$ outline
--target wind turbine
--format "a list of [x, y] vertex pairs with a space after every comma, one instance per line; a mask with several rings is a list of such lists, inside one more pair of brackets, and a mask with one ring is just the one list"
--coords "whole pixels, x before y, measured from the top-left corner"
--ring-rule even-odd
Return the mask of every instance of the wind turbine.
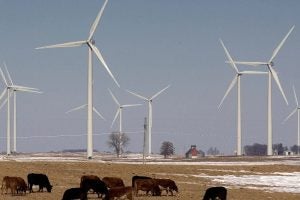
[[122, 145], [122, 141], [121, 140], [123, 132], [122, 129], [122, 116], [123, 116], [122, 114], [123, 108], [133, 107], [142, 105], [140, 104], [127, 104], [121, 105], [110, 89], [108, 89], [114, 101], [118, 106], [118, 108], [116, 112], [115, 116], [112, 122], [111, 127], [112, 127], [116, 120], [119, 115], [119, 135], [120, 145], [119, 149], [121, 150]]
[[122, 116], [123, 116], [122, 114], [123, 108], [132, 107], [139, 106], [142, 104], [127, 104], [121, 105], [110, 89], [108, 89], [114, 101], [118, 106], [118, 108], [114, 118], [112, 122], [111, 127], [112, 127], [116, 120], [119, 115], [119, 133], [122, 133]]
[[88, 117], [87, 118], [87, 155], [88, 159], [91, 159], [93, 155], [93, 88], [92, 84], [93, 80], [93, 74], [92, 57], [92, 53], [94, 53], [103, 66], [107, 71], [119, 88], [120, 86], [107, 65], [102, 55], [99, 50], [95, 45], [95, 42], [93, 38], [96, 29], [98, 25], [103, 12], [108, 0], [105, 0], [105, 1], [98, 14], [95, 20], [90, 29], [89, 35], [87, 40], [72, 42], [65, 43], [36, 48], [36, 49], [55, 48], [76, 47], [84, 45], [87, 45], [88, 49], [88, 95], [87, 99], [88, 105], [87, 103], [88, 108], [87, 113]]
[[5, 105], [3, 104], [7, 103], [7, 155], [11, 155], [11, 146], [10, 142], [11, 138], [11, 132], [10, 134], [11, 129], [10, 112], [10, 98], [12, 94], [14, 98], [14, 104], [13, 127], [13, 152], [17, 152], [16, 142], [17, 128], [17, 117], [16, 119], [17, 113], [16, 92], [24, 92], [37, 93], [41, 93], [37, 88], [33, 88], [24, 86], [16, 85], [14, 84], [8, 71], [7, 68], [6, 64], [4, 62], [4, 65], [9, 82], [7, 80], [1, 67], [0, 70], [1, 76], [3, 81], [6, 86], [6, 88], [2, 93], [0, 97], [0, 101], [4, 96], [7, 91], [7, 98], [5, 99], [0, 107], [0, 109]]
[[293, 26], [285, 36], [283, 39], [276, 48], [275, 48], [271, 57], [268, 62], [252, 62], [234, 61], [235, 64], [241, 64], [255, 66], [267, 66], [268, 72], [268, 138], [267, 151], [267, 155], [269, 156], [273, 155], [272, 144], [273, 135], [272, 132], [272, 78], [274, 79], [287, 105], [289, 103], [288, 102], [284, 92], [280, 83], [279, 78], [276, 71], [274, 70], [273, 65], [274, 67], [274, 63], [273, 61], [276, 56], [283, 45], [293, 30], [295, 26]]
[[[67, 111], [66, 114], [70, 113], [74, 111], [80, 110], [81, 109], [85, 109], [83, 108], [87, 107], [88, 104], [83, 104], [83, 105], [76, 107], [73, 108]], [[93, 106], [93, 110], [101, 119], [105, 120], [105, 119], [101, 113], [94, 107]]]
[[241, 117], [241, 76], [245, 74], [267, 74], [267, 72], [255, 71], [239, 71], [227, 49], [224, 44], [222, 40], [220, 38], [220, 42], [225, 52], [231, 66], [235, 71], [236, 74], [233, 79], [227, 90], [218, 107], [220, 110], [220, 108], [223, 103], [223, 102], [229, 93], [235, 85], [237, 82], [237, 155], [240, 156], [242, 155], [242, 139]]
[[152, 96], [153, 97], [147, 98], [141, 95], [131, 91], [127, 90], [127, 92], [128, 92], [135, 96], [148, 102], [148, 130], [146, 138], [145, 150], [146, 149], [148, 148], [148, 155], [152, 154], [151, 153], [151, 146], [152, 128], [152, 101], [163, 92], [171, 86], [169, 84], [168, 86], [164, 88]]
[[296, 93], [294, 85], [293, 88], [294, 96], [296, 104], [296, 108], [287, 116], [283, 122], [285, 122], [292, 116], [297, 112], [297, 143], [298, 149], [297, 154], [299, 154], [300, 138], [300, 124], [299, 126], [300, 120], [299, 122], [300, 118], [300, 107], [298, 101], [298, 99]]

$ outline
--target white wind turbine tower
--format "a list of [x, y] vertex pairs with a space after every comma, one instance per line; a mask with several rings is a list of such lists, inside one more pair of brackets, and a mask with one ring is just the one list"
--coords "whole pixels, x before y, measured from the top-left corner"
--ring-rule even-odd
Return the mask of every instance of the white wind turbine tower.
[[171, 86], [169, 84], [168, 86], [164, 88], [152, 96], [153, 97], [147, 98], [134, 92], [128, 90], [126, 91], [141, 99], [146, 100], [144, 101], [148, 102], [148, 129], [146, 139], [145, 149], [148, 149], [148, 156], [150, 155], [152, 150], [151, 149], [152, 128], [152, 101], [159, 95]]
[[272, 139], [273, 139], [272, 128], [272, 78], [274, 79], [287, 105], [288, 103], [287, 99], [286, 97], [279, 80], [277, 73], [273, 68], [274, 64], [273, 59], [274, 61], [274, 59], [285, 42], [290, 34], [293, 30], [295, 26], [293, 26], [285, 36], [281, 42], [279, 44], [274, 50], [272, 55], [268, 62], [248, 62], [234, 61], [234, 63], [255, 66], [267, 66], [268, 72], [268, 138], [267, 151], [267, 155], [269, 156], [273, 155], [272, 144], [273, 144]]
[[[111, 128], [119, 115], [119, 138], [121, 142], [122, 132], [123, 134], [122, 125], [122, 121], [123, 117], [122, 112], [124, 107], [125, 108], [139, 106], [142, 104], [127, 104], [121, 105], [110, 89], [108, 89], [115, 103], [117, 104], [118, 108], [114, 118], [111, 125]], [[118, 149], [121, 149], [122, 144], [120, 142], [120, 148]]]
[[11, 130], [10, 111], [10, 98], [12, 94], [14, 98], [14, 105], [13, 103], [14, 108], [13, 113], [14, 113], [13, 118], [13, 152], [17, 152], [16, 142], [17, 132], [17, 111], [16, 96], [16, 92], [23, 92], [38, 93], [42, 93], [36, 88], [34, 88], [17, 85], [14, 84], [8, 71], [5, 62], [4, 65], [5, 69], [9, 80], [9, 83], [7, 80], [2, 69], [0, 67], [1, 78], [2, 76], [3, 81], [6, 86], [5, 90], [3, 92], [0, 97], [0, 101], [4, 96], [7, 91], [7, 97], [3, 102], [0, 107], [0, 110], [7, 102], [7, 155], [11, 154]]
[[120, 87], [118, 83], [108, 67], [104, 59], [99, 50], [95, 45], [95, 42], [93, 38], [96, 29], [98, 25], [103, 12], [108, 0], [105, 0], [105, 1], [96, 18], [90, 29], [89, 35], [87, 40], [78, 41], [74, 42], [70, 42], [66, 43], [53, 45], [42, 47], [36, 49], [53, 48], [75, 47], [76, 47], [84, 45], [87, 45], [88, 49], [88, 95], [87, 100], [88, 104], [87, 119], [87, 156], [90, 160], [91, 159], [93, 155], [93, 86], [92, 85], [93, 79], [92, 54], [92, 53], [96, 54], [96, 56], [102, 64], [116, 84]]
[[255, 71], [239, 71], [227, 49], [224, 44], [222, 40], [220, 38], [220, 42], [225, 52], [230, 64], [234, 70], [235, 70], [236, 74], [233, 79], [227, 90], [218, 107], [220, 110], [220, 108], [223, 103], [223, 102], [229, 93], [235, 85], [237, 82], [237, 155], [240, 156], [242, 155], [242, 137], [241, 118], [241, 76], [245, 74], [267, 74], [267, 72]]
[[297, 154], [299, 154], [300, 138], [300, 123], [299, 125], [300, 121], [299, 122], [300, 118], [300, 109], [297, 96], [296, 93], [294, 85], [293, 88], [294, 96], [296, 104], [296, 108], [287, 116], [283, 122], [285, 122], [292, 116], [297, 112], [297, 145], [298, 147]]

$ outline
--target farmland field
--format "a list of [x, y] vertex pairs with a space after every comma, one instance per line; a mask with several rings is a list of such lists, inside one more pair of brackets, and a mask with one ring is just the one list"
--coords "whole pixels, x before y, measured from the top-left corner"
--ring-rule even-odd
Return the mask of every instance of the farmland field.
[[[138, 159], [124, 159], [118, 160], [114, 158], [97, 156], [92, 160], [86, 160], [83, 155], [76, 156], [70, 155], [53, 154], [45, 156], [27, 155], [22, 155], [6, 157], [2, 155], [0, 163], [0, 175], [1, 181], [4, 176], [20, 176], [26, 180], [27, 174], [32, 172], [47, 174], [53, 187], [52, 193], [42, 192], [44, 193], [37, 192], [20, 196], [12, 196], [9, 194], [4, 194], [0, 195], [0, 199], [8, 200], [13, 199], [36, 200], [40, 199], [49, 200], [57, 200], [62, 198], [63, 193], [67, 188], [79, 186], [81, 176], [91, 174], [101, 177], [110, 176], [122, 177], [126, 185], [131, 185], [131, 177], [134, 175], [142, 175], [160, 178], [169, 178], [174, 180], [177, 184], [180, 192], [174, 196], [166, 196], [164, 192], [161, 197], [141, 196], [134, 198], [140, 200], [147, 199], [152, 200], [159, 199], [163, 200], [172, 199], [202, 199], [205, 191], [208, 187], [215, 186], [225, 186], [228, 190], [228, 200], [256, 200], [265, 199], [284, 200], [300, 200], [299, 182], [300, 166], [300, 157], [255, 158], [245, 157], [240, 158], [230, 157], [207, 158], [199, 159], [197, 162], [177, 159], [170, 160], [162, 163], [163, 159], [153, 159], [143, 164], [142, 160]], [[93, 194], [89, 194], [90, 199], [97, 199]], [[294, 182], [295, 185], [287, 185]], [[281, 182], [284, 185], [276, 185]], [[264, 182], [268, 180], [272, 182]]]

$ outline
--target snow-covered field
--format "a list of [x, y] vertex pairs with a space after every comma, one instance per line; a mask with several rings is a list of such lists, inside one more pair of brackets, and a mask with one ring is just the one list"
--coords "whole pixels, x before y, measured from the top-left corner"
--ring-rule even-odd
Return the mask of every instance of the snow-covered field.
[[[227, 162], [223, 161], [214, 162], [208, 161], [200, 161], [196, 162], [186, 161], [180, 161], [164, 160], [161, 156], [157, 155], [146, 159], [146, 164], [169, 165], [190, 165], [213, 166], [248, 166], [271, 165], [286, 165], [299, 166], [299, 171], [291, 172], [258, 173], [242, 170], [238, 171], [232, 170], [221, 170], [226, 175], [213, 176], [205, 174], [205, 173], [189, 175], [183, 174], [172, 174], [178, 176], [192, 176], [198, 178], [204, 178], [225, 185], [236, 188], [240, 187], [245, 188], [277, 192], [300, 193], [300, 158], [288, 159], [290, 158], [274, 159], [267, 159], [260, 161], [231, 161]], [[25, 162], [37, 162], [41, 161], [58, 162], [94, 162], [105, 163], [107, 162], [114, 163], [143, 164], [142, 155], [140, 154], [131, 154], [119, 159], [117, 159], [111, 155], [96, 154], [92, 160], [87, 160], [84, 153], [37, 153], [35, 154], [24, 154], [12, 156], [0, 156], [0, 162], [10, 161]], [[211, 168], [206, 170], [212, 170]]]

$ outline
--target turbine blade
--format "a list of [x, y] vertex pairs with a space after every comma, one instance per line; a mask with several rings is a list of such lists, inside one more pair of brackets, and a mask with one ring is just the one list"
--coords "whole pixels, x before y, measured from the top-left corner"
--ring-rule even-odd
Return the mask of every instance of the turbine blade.
[[40, 49], [55, 48], [60, 48], [75, 47], [82, 46], [82, 45], [87, 43], [87, 41], [78, 41], [74, 42], [70, 42], [58, 44], [46, 46], [35, 48], [36, 49]]
[[[267, 65], [270, 63], [264, 62], [254, 62], [240, 61], [233, 61], [235, 64], [248, 65], [257, 67], [263, 65]], [[230, 63], [230, 61], [226, 61], [226, 63]]]
[[10, 82], [10, 85], [13, 85], [13, 82], [9, 72], [7, 68], [7, 66], [5, 62], [4, 63], [4, 67], [6, 71], [7, 76]]
[[115, 115], [111, 125], [111, 129], [113, 126], [113, 125], [115, 122], [120, 112], [120, 108], [119, 107]]
[[268, 72], [258, 71], [243, 71], [239, 73], [243, 74], [268, 74]]
[[7, 97], [2, 103], [0, 106], [0, 110], [1, 110], [3, 106], [7, 103], [8, 99]]
[[168, 85], [168, 86], [164, 88], [151, 97], [150, 100], [153, 100], [155, 98], [167, 89], [172, 85]]
[[82, 109], [88, 105], [86, 104], [79, 106], [71, 109], [66, 112], [66, 114], [67, 114], [74, 111], [81, 109]]
[[142, 99], [146, 101], [149, 101], [149, 99], [147, 99], [147, 98], [140, 95], [131, 91], [127, 90], [126, 91], [137, 97]]
[[143, 104], [125, 104], [127, 105], [122, 105], [123, 108], [130, 107], [142, 106], [141, 105]]
[[7, 89], [5, 88], [1, 94], [0, 97], [0, 102], [6, 93]]
[[290, 117], [296, 113], [298, 108], [294, 109], [284, 120], [283, 123], [285, 123]]
[[298, 100], [295, 89], [294, 84], [293, 87], [293, 91], [295, 99], [296, 105], [298, 107], [299, 107]]
[[113, 99], [118, 106], [120, 106], [120, 104], [116, 98], [113, 94], [111, 90], [109, 89], [108, 89]]
[[105, 0], [105, 1], [100, 10], [96, 18], [91, 27], [89, 37], [88, 41], [89, 39], [90, 41], [93, 36], [97, 27], [102, 16], [106, 5], [108, 1], [109, 0]]
[[6, 86], [8, 86], [8, 84], [2, 69], [0, 66], [0, 71], [2, 79]]
[[117, 85], [119, 88], [120, 86], [119, 84], [112, 73], [108, 67], [101, 54], [97, 47], [92, 44], [89, 41], [89, 46], [91, 47], [93, 51], [96, 55], [99, 60], [107, 71], [111, 77]]
[[98, 110], [94, 107], [93, 106], [93, 110], [101, 119], [105, 120], [105, 119]]
[[223, 103], [223, 102], [229, 93], [232, 89], [236, 83], [238, 78], [238, 75], [236, 75], [230, 84], [228, 88], [225, 93], [225, 94], [222, 99], [218, 107], [220, 110], [220, 108]]
[[232, 58], [224, 44], [222, 40], [220, 38], [219, 40], [220, 42], [226, 54], [226, 55], [230, 62], [229, 62], [232, 67], [236, 72], [237, 73], [239, 73], [238, 69], [235, 64]]
[[23, 89], [32, 90], [36, 90], [36, 91], [40, 89], [36, 88], [34, 88], [25, 86], [17, 85], [10, 85], [10, 88], [17, 89]]
[[20, 88], [14, 88], [15, 91], [27, 92], [31, 93], [35, 93], [42, 94], [43, 92], [35, 90], [26, 89]]
[[280, 43], [274, 50], [272, 55], [269, 61], [269, 63], [273, 61], [273, 60], [276, 56], [283, 45], [293, 30], [295, 26], [293, 26], [286, 35]]
[[280, 91], [287, 105], [288, 105], [288, 101], [283, 90], [281, 85], [276, 71], [269, 65], [269, 68], [274, 79], [276, 83], [277, 84]]

